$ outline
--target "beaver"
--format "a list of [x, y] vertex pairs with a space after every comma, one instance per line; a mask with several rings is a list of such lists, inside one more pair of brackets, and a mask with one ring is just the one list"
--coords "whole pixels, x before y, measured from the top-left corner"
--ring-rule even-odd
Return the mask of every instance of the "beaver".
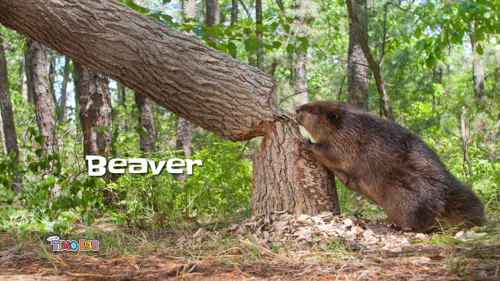
[[305, 137], [300, 138], [302, 145], [300, 149], [308, 151], [314, 155], [333, 172], [346, 187], [369, 198], [382, 207], [391, 219], [398, 227], [418, 232], [432, 232], [444, 227], [470, 227], [481, 224], [484, 214], [484, 204], [474, 192], [451, 175], [434, 151], [418, 137], [396, 123], [348, 106], [343, 101], [315, 101], [296, 108], [296, 121], [305, 128], [314, 139], [315, 143]]

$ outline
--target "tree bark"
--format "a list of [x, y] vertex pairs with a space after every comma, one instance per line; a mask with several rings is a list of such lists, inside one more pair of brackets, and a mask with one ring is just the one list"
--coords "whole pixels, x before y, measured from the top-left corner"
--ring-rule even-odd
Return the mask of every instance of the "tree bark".
[[[256, 38], [260, 43], [261, 45], [256, 49], [257, 63], [257, 68], [262, 71], [263, 71], [264, 67], [264, 59], [263, 38], [263, 32], [257, 29], [256, 32]], [[256, 24], [258, 25], [262, 25], [263, 23], [262, 8], [262, 0], [256, 0]]]
[[59, 122], [64, 123], [66, 120], [67, 115], [66, 111], [67, 101], [67, 85], [69, 80], [70, 68], [70, 63], [71, 61], [69, 57], [65, 57], [65, 62], [63, 79], [61, 87], [61, 97], [57, 112], [57, 118]]
[[[208, 27], [212, 27], [215, 25], [219, 24], [220, 20], [219, 15], [219, 7], [218, 0], [206, 0], [206, 26]], [[218, 44], [218, 39], [214, 36], [213, 35], [208, 38], [213, 42], [213, 43]]]
[[25, 66], [25, 54], [24, 52], [20, 52], [19, 63], [19, 73], [21, 90], [21, 94], [23, 98], [27, 103], [28, 100], [28, 93], [27, 80]]
[[[113, 0], [62, 0], [58, 1], [42, 0], [2, 0], [0, 4], [0, 23], [35, 39], [69, 57], [73, 60], [89, 66], [153, 100], [170, 111], [226, 139], [237, 141], [247, 140], [259, 136], [264, 136], [269, 132], [268, 139], [276, 140], [272, 145], [260, 144], [260, 155], [273, 155], [271, 163], [258, 163], [265, 158], [257, 158], [253, 165], [284, 165], [281, 173], [271, 175], [266, 171], [254, 172], [253, 194], [260, 194], [253, 201], [255, 211], [262, 212], [278, 211], [271, 202], [263, 202], [259, 200], [271, 200], [264, 195], [269, 187], [262, 182], [280, 187], [280, 182], [288, 182], [295, 198], [303, 198], [311, 209], [303, 208], [303, 212], [313, 213], [326, 209], [335, 212], [336, 198], [326, 198], [327, 204], [314, 203], [317, 199], [294, 178], [313, 183], [330, 182], [329, 186], [316, 184], [317, 194], [331, 193], [334, 185], [331, 174], [320, 168], [319, 162], [303, 160], [308, 156], [297, 151], [298, 141], [287, 130], [282, 139], [272, 138], [278, 127], [287, 127], [293, 118], [293, 114], [282, 109], [276, 101], [276, 83], [272, 77], [207, 46], [188, 35], [173, 31], [152, 18], [140, 14]], [[295, 155], [299, 156], [288, 164], [285, 155]], [[297, 200], [288, 204], [289, 211], [299, 205]], [[297, 143], [295, 146], [281, 144], [280, 140]], [[301, 177], [297, 174], [303, 170], [315, 173], [303, 172]], [[277, 147], [284, 149], [277, 153]], [[318, 206], [331, 206], [324, 209]], [[300, 169], [301, 165], [308, 170]], [[280, 191], [274, 191], [277, 196]]]
[[[237, 24], [238, 22], [238, 0], [232, 0], [231, 15], [231, 19], [230, 26], [233, 26]], [[236, 59], [237, 58], [237, 54], [231, 54], [232, 57]]]
[[74, 82], [79, 95], [80, 110], [79, 117], [82, 127], [84, 138], [84, 155], [109, 155], [108, 147], [112, 137], [111, 95], [108, 84], [108, 79], [95, 71], [79, 63], [74, 62], [75, 78]]
[[374, 59], [368, 46], [368, 43], [364, 36], [363, 32], [360, 27], [360, 23], [356, 14], [356, 10], [353, 5], [352, 0], [346, 0], [346, 4], [348, 11], [351, 24], [355, 32], [359, 43], [367, 61], [369, 66], [373, 73], [376, 84], [377, 90], [383, 102], [383, 106], [382, 107], [385, 117], [390, 120], [394, 121], [394, 116], [391, 108], [389, 104], [389, 98], [385, 89], [384, 83], [381, 72], [380, 65], [376, 63]]
[[272, 211], [286, 210], [296, 214], [304, 213], [315, 215], [325, 211], [340, 215], [340, 207], [338, 203], [336, 186], [334, 176], [319, 160], [310, 154], [299, 149], [299, 141], [293, 138], [292, 126], [285, 123], [276, 123], [275, 126], [270, 127], [260, 146], [254, 154], [253, 162], [252, 195], [252, 215], [267, 214]]
[[[348, 61], [348, 103], [354, 107], [368, 111], [367, 81], [368, 73], [368, 68], [364, 65], [368, 65], [368, 63], [356, 35], [355, 28], [351, 20], [349, 23], [349, 38]], [[353, 4], [359, 23], [359, 27], [362, 33], [364, 40], [368, 41], [367, 22], [366, 0], [354, 0]]]
[[28, 38], [27, 43], [29, 55], [31, 76], [36, 115], [39, 133], [43, 138], [42, 148], [46, 156], [59, 153], [58, 139], [56, 132], [56, 123], [54, 115], [54, 105], [50, 91], [50, 87], [48, 79], [49, 75], [47, 71], [47, 63], [46, 48], [38, 42], [35, 42]]
[[139, 118], [138, 120], [139, 126], [143, 127], [148, 133], [148, 135], [140, 134], [140, 148], [143, 153], [147, 153], [155, 150], [156, 136], [153, 115], [151, 108], [151, 104], [150, 100], [146, 98], [138, 92], [136, 90], [135, 95], [135, 100], [137, 107], [139, 111]]
[[[469, 33], [472, 52], [472, 60], [473, 74], [474, 94], [477, 107], [484, 109], [486, 104], [486, 97], [484, 89], [484, 82], [485, 78], [484, 63], [481, 55], [477, 54], [477, 42], [473, 39], [474, 34], [473, 32]], [[475, 30], [475, 23], [474, 20], [471, 24], [471, 30]]]
[[[4, 53], [3, 40], [2, 34], [0, 32], [0, 106], [2, 117], [4, 139], [7, 152], [7, 154], [14, 153], [15, 155], [12, 160], [15, 166], [19, 165], [19, 150], [17, 140], [16, 129], [13, 114], [11, 97], [8, 78], [7, 61]], [[15, 195], [17, 195], [22, 191], [21, 180], [17, 172], [15, 175], [15, 181], [13, 190]]]

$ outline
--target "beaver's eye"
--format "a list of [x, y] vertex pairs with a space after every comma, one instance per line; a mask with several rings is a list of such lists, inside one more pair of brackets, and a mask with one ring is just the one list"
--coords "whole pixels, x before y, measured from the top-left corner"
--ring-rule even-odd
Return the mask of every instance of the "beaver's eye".
[[311, 114], [315, 114], [315, 111], [313, 110], [310, 111]]

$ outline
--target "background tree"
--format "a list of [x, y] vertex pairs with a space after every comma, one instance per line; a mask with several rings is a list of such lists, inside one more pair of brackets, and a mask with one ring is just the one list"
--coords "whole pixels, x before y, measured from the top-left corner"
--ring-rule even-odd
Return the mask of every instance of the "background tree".
[[[349, 38], [348, 61], [348, 103], [353, 106], [368, 111], [368, 69], [367, 65], [368, 63], [356, 35], [356, 28], [353, 24], [352, 19], [349, 22]], [[368, 42], [367, 9], [366, 11], [366, 0], [354, 0], [352, 2], [355, 13], [358, 19], [360, 32], [365, 42]]]
[[[2, 117], [3, 131], [7, 153], [10, 157], [15, 166], [19, 165], [19, 157], [20, 153], [17, 142], [16, 127], [14, 121], [11, 98], [7, 69], [7, 64], [4, 51], [2, 34], [0, 32], [0, 106]], [[14, 190], [14, 195], [18, 195], [22, 191], [21, 180], [17, 173], [15, 176]]]
[[47, 71], [47, 63], [46, 48], [42, 45], [27, 38], [27, 43], [29, 55], [31, 77], [35, 106], [35, 110], [39, 132], [39, 133], [43, 138], [42, 148], [46, 156], [59, 153], [59, 146], [56, 131], [56, 121], [54, 115], [54, 105], [50, 91], [50, 87], [48, 79], [49, 75]]

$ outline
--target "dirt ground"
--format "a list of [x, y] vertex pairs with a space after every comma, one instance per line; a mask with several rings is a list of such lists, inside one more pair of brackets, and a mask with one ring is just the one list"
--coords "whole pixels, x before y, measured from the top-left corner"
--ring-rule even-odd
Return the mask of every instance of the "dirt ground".
[[[321, 222], [314, 217], [289, 218], [284, 214], [271, 220], [254, 219], [217, 230], [200, 228], [189, 231], [131, 230], [110, 226], [90, 230], [102, 244], [98, 252], [53, 252], [47, 234], [29, 234], [22, 236], [14, 232], [0, 232], [0, 280], [161, 280], [165, 279], [182, 280], [437, 280], [500, 280], [500, 231], [483, 229], [432, 235], [409, 233], [395, 233], [376, 235], [356, 220], [345, 217], [332, 217]], [[86, 235], [73, 233], [72, 240]], [[464, 239], [467, 235], [471, 237], [478, 236], [473, 240]]]

